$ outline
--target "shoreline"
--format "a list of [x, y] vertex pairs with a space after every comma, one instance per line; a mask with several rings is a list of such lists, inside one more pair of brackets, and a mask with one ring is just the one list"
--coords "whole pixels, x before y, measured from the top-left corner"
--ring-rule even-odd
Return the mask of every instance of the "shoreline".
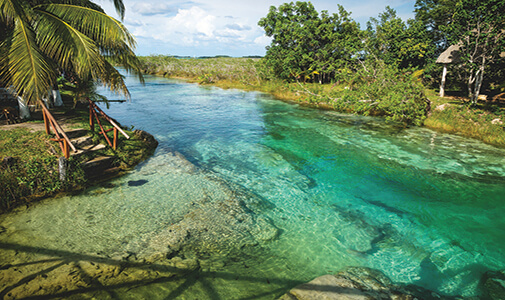
[[[87, 282], [85, 278], [76, 279], [75, 286], [86, 286], [86, 284], [90, 284], [90, 289], [94, 288], [93, 283], [99, 282], [104, 286], [108, 286], [113, 292], [114, 288], [108, 285], [121, 284], [129, 284], [123, 280], [136, 278], [140, 281], [158, 280], [160, 275], [161, 278], [169, 278], [174, 275], [167, 272], [167, 275], [157, 274], [154, 272], [159, 272], [165, 268], [170, 268], [174, 267], [181, 269], [185, 269], [184, 265], [186, 265], [190, 271], [189, 272], [196, 270], [206, 275], [212, 275], [214, 270], [219, 271], [223, 264], [218, 259], [214, 260], [206, 259], [204, 263], [200, 261], [188, 260], [186, 255], [181, 256], [187, 258], [185, 259], [177, 256], [173, 257], [172, 256], [182, 251], [182, 253], [187, 252], [188, 256], [192, 253], [199, 252], [201, 248], [197, 243], [196, 248], [186, 245], [181, 242], [186, 242], [191, 239], [198, 241], [203, 239], [199, 239], [199, 234], [208, 234], [210, 230], [205, 230], [208, 228], [212, 229], [215, 224], [216, 226], [215, 217], [210, 214], [215, 210], [205, 198], [203, 198], [201, 203], [197, 202], [195, 204], [187, 202], [193, 207], [197, 207], [198, 209], [195, 213], [187, 214], [188, 217], [181, 221], [168, 222], [164, 225], [167, 230], [159, 235], [160, 239], [149, 239], [153, 241], [151, 248], [167, 251], [167, 240], [171, 243], [170, 245], [169, 252], [162, 252], [160, 259], [162, 259], [163, 263], [159, 263], [155, 260], [140, 261], [144, 258], [137, 259], [141, 256], [135, 253], [142, 253], [136, 250], [127, 249], [133, 251], [133, 255], [132, 253], [125, 252], [120, 255], [113, 253], [109, 254], [108, 260], [101, 264], [99, 259], [96, 256], [91, 259], [93, 264], [89, 264], [86, 262], [79, 262], [74, 264], [64, 265], [63, 269], [69, 269], [65, 275], [79, 273], [79, 269], [83, 270], [92, 278], [91, 283]], [[224, 217], [228, 218], [227, 214], [231, 212], [238, 212], [242, 216], [242, 212], [235, 202], [224, 202], [223, 211], [223, 215], [220, 214], [219, 217]], [[181, 158], [177, 160], [182, 169], [187, 171], [188, 176], [194, 176], [199, 173], [197, 168]], [[261, 226], [267, 229], [265, 230], [261, 230], [262, 233], [253, 236], [263, 237], [268, 239], [276, 237], [275, 229], [268, 229], [267, 226]], [[155, 273], [137, 273], [135, 267], [140, 266], [145, 271], [144, 264], [145, 262], [146, 268], [156, 265], [156, 268], [149, 270]], [[52, 254], [60, 253], [54, 249], [62, 249], [56, 246], [48, 244], [46, 245], [42, 244], [42, 248], [47, 250], [45, 254], [52, 250]], [[134, 218], [129, 218], [122, 214], [117, 214], [122, 217], [117, 221], [121, 223], [124, 222], [129, 223], [139, 215], [138, 213]], [[90, 253], [83, 251], [73, 251], [73, 255], [80, 255], [81, 261], [90, 256], [81, 255]], [[249, 224], [249, 219], [245, 216], [236, 219], [241, 224]], [[203, 225], [205, 227], [199, 228], [190, 227], [194, 224], [195, 219], [203, 221], [198, 223]], [[176, 170], [171, 163], [167, 164], [173, 168], [169, 171], [175, 173], [174, 176], [180, 177], [181, 175]], [[106, 197], [106, 191], [97, 191], [96, 195], [102, 195], [95, 198]], [[185, 274], [181, 276], [184, 280], [189, 280], [186, 278], [191, 278], [192, 274]], [[100, 211], [100, 205], [93, 205], [94, 202], [88, 202], [91, 207], [95, 207]], [[100, 218], [93, 217], [93, 218], [85, 220], [93, 225], [93, 221]], [[64, 293], [64, 295], [71, 295], [67, 293], [78, 293], [73, 291], [66, 292], [61, 290], [57, 293]], [[91, 239], [83, 239], [90, 246], [94, 244]], [[255, 244], [254, 240], [247, 238], [247, 244]], [[119, 243], [122, 239], [115, 238], [113, 243]], [[61, 226], [61, 224], [57, 227], [64, 228], [71, 228], [74, 226]], [[169, 258], [170, 265], [163, 266], [165, 263], [169, 263], [164, 258]], [[41, 257], [40, 260], [47, 259], [55, 259], [50, 257]], [[47, 290], [44, 286], [44, 293], [52, 289], [48, 286]], [[262, 222], [256, 222], [256, 224], [265, 225], [268, 223]], [[18, 244], [23, 245], [24, 244], [21, 239], [18, 240]], [[12, 232], [12, 229], [8, 229], [6, 236]], [[70, 199], [75, 203], [78, 197]], [[56, 211], [58, 210], [47, 209], [46, 212]], [[229, 199], [236, 199], [236, 193], [233, 193], [233, 198]], [[48, 264], [44, 267], [48, 269], [52, 266]], [[37, 287], [36, 280], [32, 286]], [[186, 250], [179, 248], [188, 246]], [[137, 179], [150, 179], [146, 178], [138, 177]], [[51, 202], [66, 202], [57, 200]], [[159, 206], [156, 206], [158, 210], [162, 211]], [[96, 252], [99, 256], [104, 253]], [[36, 250], [33, 247], [27, 250]], [[48, 272], [49, 276], [55, 273]], [[226, 224], [230, 224], [232, 222], [223, 222]], [[152, 175], [157, 177], [157, 172]], [[212, 245], [218, 244], [217, 242], [213, 242]], [[238, 245], [241, 250], [243, 245]], [[36, 279], [43, 281], [45, 280], [41, 278]], [[187, 198], [192, 200], [195, 198], [189, 197]], [[119, 205], [115, 205], [115, 207], [122, 207]], [[35, 218], [25, 218], [27, 219], [31, 219], [35, 220]], [[229, 220], [235, 222], [233, 218]], [[120, 268], [115, 268], [118, 264]], [[230, 186], [226, 184], [221, 186]], [[107, 203], [107, 201], [103, 201], [102, 203]], [[165, 216], [169, 216], [169, 214], [164, 214]], [[61, 276], [67, 278], [70, 276]], [[147, 175], [148, 171], [149, 170], [145, 170]], [[122, 197], [114, 197], [118, 199]], [[3, 227], [7, 228], [10, 226], [5, 226]], [[9, 246], [4, 244], [4, 247]], [[274, 283], [271, 277], [270, 280]], [[194, 186], [201, 186], [197, 184]], [[129, 239], [125, 241], [132, 241]], [[217, 182], [215, 179], [213, 182]], [[213, 220], [210, 222], [207, 220]], [[68, 285], [62, 285], [65, 287]], [[28, 213], [32, 210], [31, 208]], [[40, 216], [44, 214], [39, 214]], [[148, 276], [153, 276], [152, 278]]]
[[[503, 125], [505, 122], [505, 118], [488, 111], [486, 106], [490, 103], [480, 103], [478, 108], [469, 108], [463, 98], [454, 99], [450, 97], [441, 98], [432, 90], [425, 88], [425, 93], [432, 106], [422, 126], [420, 126], [442, 133], [449, 133], [468, 138], [475, 139], [490, 145], [501, 148], [505, 148], [505, 128]], [[226, 79], [221, 79], [211, 82], [204, 82], [199, 78], [195, 76], [191, 76], [171, 75], [167, 73], [145, 72], [143, 74], [161, 77], [180, 80], [205, 86], [212, 86], [224, 89], [237, 89], [245, 91], [255, 91], [270, 94], [277, 100], [297, 104], [316, 109], [330, 110], [343, 113], [356, 114], [356, 112], [350, 111], [343, 111], [335, 109], [333, 105], [325, 102], [311, 102], [303, 100], [302, 92], [298, 91], [291, 91], [286, 88], [287, 83], [276, 83], [259, 85], [255, 84], [247, 84]], [[379, 115], [369, 114], [372, 116], [382, 117]]]
[[[0, 198], [0, 214], [7, 213], [21, 206], [29, 206], [44, 199], [69, 195], [81, 192], [88, 188], [125, 174], [134, 167], [154, 154], [158, 143], [152, 135], [142, 130], [128, 131], [131, 139], [121, 139], [117, 151], [107, 146], [97, 154], [90, 152], [83, 154], [88, 157], [107, 155], [116, 159], [110, 173], [105, 170], [98, 176], [84, 172], [82, 164], [85, 158], [69, 157], [70, 168], [69, 179], [62, 182], [53, 173], [58, 173], [57, 166], [58, 162], [57, 158], [62, 156], [61, 151], [55, 142], [50, 141], [51, 136], [44, 133], [44, 124], [41, 120], [33, 119], [29, 122], [7, 125], [0, 125], [0, 133], [12, 141], [16, 141], [19, 136], [29, 140], [24, 143], [39, 143], [39, 153], [34, 153], [20, 145], [16, 151], [15, 146], [3, 151], [0, 156], [0, 175], [4, 181], [5, 186], [0, 187], [0, 191], [7, 191]], [[30, 173], [34, 163], [39, 164], [43, 162], [42, 167], [38, 166], [40, 174], [37, 179], [40, 183], [29, 193], [16, 190], [19, 180], [15, 178], [22, 176], [24, 167]], [[79, 127], [91, 134], [85, 125], [87, 120], [82, 120], [82, 114], [86, 109], [66, 110], [71, 112], [71, 116], [63, 118], [58, 121], [66, 132], [74, 130]], [[44, 183], [53, 181], [52, 186], [45, 188]], [[98, 143], [105, 143], [102, 136]]]

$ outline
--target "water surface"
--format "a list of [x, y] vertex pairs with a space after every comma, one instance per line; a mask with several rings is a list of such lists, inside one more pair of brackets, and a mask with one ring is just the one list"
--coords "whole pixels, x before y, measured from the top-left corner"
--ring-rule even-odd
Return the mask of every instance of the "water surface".
[[505, 269], [505, 151], [473, 140], [420, 128], [403, 128], [387, 124], [380, 119], [316, 110], [277, 101], [265, 94], [205, 87], [163, 78], [147, 77], [145, 87], [127, 77], [133, 101], [126, 103], [113, 103], [106, 112], [121, 122], [151, 132], [160, 143], [155, 155], [127, 175], [108, 184], [90, 189], [82, 194], [45, 201], [22, 213], [2, 217], [2, 226], [16, 228], [10, 236], [0, 235], [2, 242], [110, 256], [121, 251], [139, 252], [151, 235], [181, 219], [194, 199], [202, 196], [220, 199], [222, 191], [204, 177], [192, 177], [178, 171], [173, 162], [173, 152], [177, 151], [200, 169], [249, 192], [265, 204], [254, 213], [271, 221], [280, 230], [278, 237], [246, 250], [242, 256], [226, 263], [217, 270], [201, 271], [199, 276], [132, 288], [127, 292], [133, 295], [161, 299], [178, 297], [187, 299], [206, 298], [238, 299], [276, 298], [297, 283], [340, 270], [346, 266], [366, 266], [381, 270], [395, 282], [416, 284], [447, 295], [477, 295], [477, 283], [484, 271]]

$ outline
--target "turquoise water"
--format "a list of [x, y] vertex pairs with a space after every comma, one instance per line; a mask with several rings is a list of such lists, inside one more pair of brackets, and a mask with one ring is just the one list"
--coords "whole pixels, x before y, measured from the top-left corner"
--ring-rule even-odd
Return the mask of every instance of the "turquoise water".
[[[271, 221], [279, 230], [278, 237], [260, 244], [212, 270], [202, 270], [190, 280], [185, 278], [133, 288], [128, 291], [131, 298], [170, 298], [273, 299], [296, 284], [329, 273], [334, 273], [346, 266], [366, 266], [381, 270], [395, 282], [412, 283], [449, 295], [476, 296], [478, 282], [484, 271], [505, 269], [505, 151], [473, 140], [420, 128], [401, 128], [386, 124], [380, 119], [310, 109], [274, 100], [265, 94], [205, 87], [164, 78], [148, 77], [144, 87], [127, 76], [132, 97], [132, 102], [112, 104], [106, 112], [124, 124], [129, 124], [152, 133], [160, 143], [155, 155], [127, 175], [108, 184], [90, 189], [82, 194], [46, 201], [20, 214], [3, 217], [2, 226], [16, 228], [15, 233], [0, 238], [4, 242], [112, 256], [116, 252], [126, 251], [139, 252], [152, 234], [181, 219], [194, 199], [201, 197], [219, 198], [223, 192], [208, 178], [209, 174], [247, 191], [262, 201], [264, 205], [254, 213]], [[173, 151], [177, 151], [207, 175], [187, 175], [174, 159]], [[133, 187], [127, 183], [143, 179], [145, 184]]]

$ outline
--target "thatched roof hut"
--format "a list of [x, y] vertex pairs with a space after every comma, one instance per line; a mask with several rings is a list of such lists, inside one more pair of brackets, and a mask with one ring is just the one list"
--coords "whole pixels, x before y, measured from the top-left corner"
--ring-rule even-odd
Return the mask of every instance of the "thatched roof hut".
[[447, 64], [456, 63], [460, 61], [460, 52], [461, 44], [454, 44], [456, 45], [452, 45], [448, 48], [442, 53], [440, 55], [437, 59], [436, 62], [437, 63]]
[[[461, 54], [460, 50], [462, 46], [462, 45], [461, 41], [460, 43], [452, 45], [449, 47], [437, 58], [436, 63], [440, 63], [444, 65], [441, 84], [440, 87], [440, 96], [443, 97], [445, 93], [444, 89], [447, 71], [447, 64], [457, 63], [461, 62]], [[501, 52], [499, 57], [504, 58], [505, 56], [505, 52]]]

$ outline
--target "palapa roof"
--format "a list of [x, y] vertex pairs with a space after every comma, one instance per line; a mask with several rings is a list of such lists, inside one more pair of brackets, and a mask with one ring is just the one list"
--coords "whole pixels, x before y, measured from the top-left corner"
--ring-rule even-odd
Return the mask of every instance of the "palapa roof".
[[[460, 61], [460, 50], [462, 45], [461, 41], [460, 43], [453, 45], [452, 45], [448, 48], [437, 58], [436, 63], [448, 64], [461, 62]], [[503, 52], [498, 55], [502, 58], [505, 58], [505, 52]]]
[[459, 62], [460, 56], [460, 52], [461, 44], [454, 44], [456, 45], [452, 45], [448, 48], [437, 58], [436, 63], [449, 64]]

